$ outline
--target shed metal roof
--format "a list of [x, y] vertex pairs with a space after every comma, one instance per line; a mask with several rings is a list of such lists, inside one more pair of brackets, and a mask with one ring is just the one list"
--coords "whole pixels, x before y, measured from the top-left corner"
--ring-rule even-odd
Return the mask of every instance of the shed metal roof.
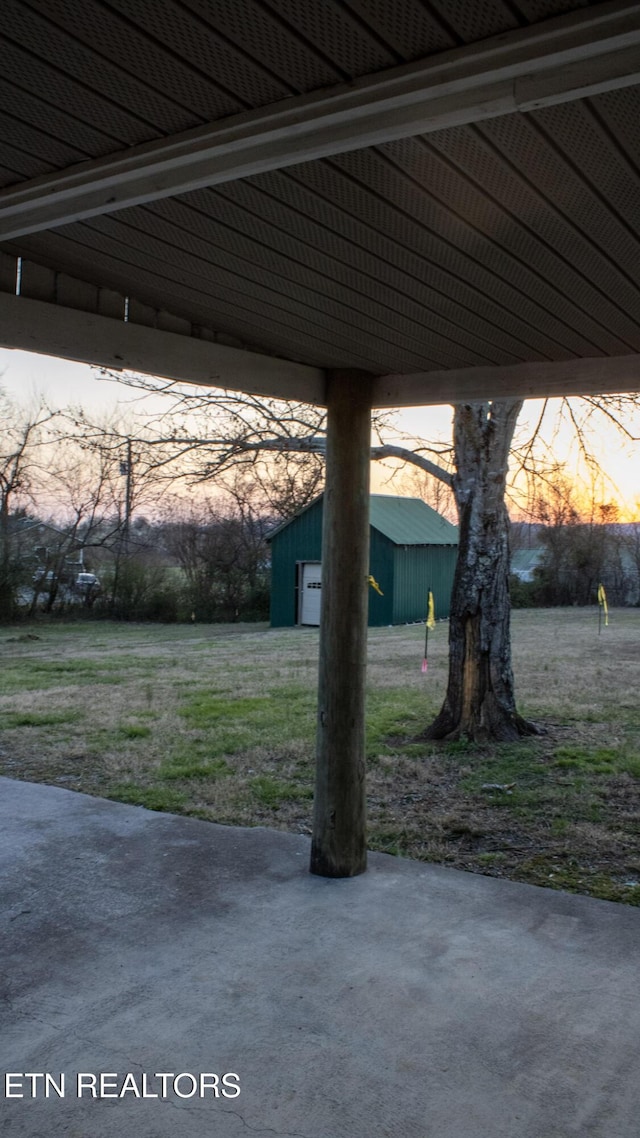
[[[576, 0], [118, 0], [2, 0], [0, 24], [0, 343], [116, 366], [144, 366], [161, 374], [322, 402], [324, 369], [356, 368], [380, 378], [373, 393], [377, 405], [453, 401], [457, 398], [640, 388], [640, 3], [623, 0], [594, 5]], [[228, 347], [250, 350], [253, 381], [238, 361]], [[20, 306], [15, 295], [16, 257], [23, 258]], [[274, 372], [273, 357], [284, 360], [282, 382]]]
[[[387, 495], [370, 495], [370, 525], [397, 545], [458, 545], [458, 528], [420, 499]], [[322, 501], [323, 495], [319, 495], [293, 518], [284, 522], [269, 534], [268, 541], [270, 541], [298, 519], [302, 515]]]
[[370, 524], [396, 545], [458, 545], [458, 528], [420, 499], [383, 495], [372, 495], [370, 501]]

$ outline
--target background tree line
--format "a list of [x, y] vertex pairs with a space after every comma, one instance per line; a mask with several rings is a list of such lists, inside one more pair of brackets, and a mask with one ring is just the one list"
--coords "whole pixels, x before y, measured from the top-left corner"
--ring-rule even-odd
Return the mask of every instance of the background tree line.
[[133, 441], [121, 422], [90, 426], [80, 415], [50, 409], [41, 401], [23, 407], [0, 395], [2, 430], [0, 438], [0, 620], [9, 621], [45, 613], [131, 620], [264, 620], [268, 618], [269, 578], [267, 535], [297, 504], [289, 501], [291, 488], [283, 485], [281, 503], [273, 486], [271, 500], [265, 497], [260, 481], [247, 473], [219, 481], [214, 493], [173, 493], [174, 478], [166, 480], [151, 450], [140, 440]]
[[596, 505], [586, 513], [571, 503], [570, 486], [562, 485], [565, 496], [559, 498], [559, 492], [546, 501], [538, 522], [512, 524], [512, 545], [515, 565], [522, 549], [534, 554], [531, 569], [523, 580], [514, 572], [511, 579], [511, 602], [513, 607], [545, 607], [593, 604], [600, 584], [604, 586], [609, 604], [616, 606], [636, 606], [640, 604], [640, 524], [636, 522], [623, 523], [619, 521], [616, 508], [609, 503]]
[[[198, 395], [180, 393], [170, 413], [137, 422], [88, 420], [83, 412], [53, 411], [41, 400], [23, 407], [1, 396], [3, 427], [0, 451], [0, 615], [5, 621], [45, 612], [119, 619], [222, 621], [267, 619], [269, 602], [269, 532], [310, 502], [323, 486], [324, 411], [316, 408], [283, 407], [234, 395], [212, 404]], [[528, 521], [511, 525], [512, 549], [534, 548], [537, 561], [530, 580], [510, 579], [513, 605], [562, 605], [594, 603], [598, 583], [603, 582], [612, 604], [640, 604], [640, 524], [620, 524], [614, 504], [591, 500], [585, 512], [569, 479], [557, 465], [541, 470], [529, 506]], [[411, 474], [389, 488], [415, 494], [456, 521], [450, 447], [414, 443], [412, 450], [383, 441], [385, 421], [377, 420], [372, 458], [412, 459]], [[77, 583], [81, 575], [98, 577], [99, 584]]]

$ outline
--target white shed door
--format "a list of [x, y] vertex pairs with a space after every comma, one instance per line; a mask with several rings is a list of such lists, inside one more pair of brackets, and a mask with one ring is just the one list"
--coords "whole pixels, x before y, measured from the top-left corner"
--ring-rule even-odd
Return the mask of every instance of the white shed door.
[[300, 591], [300, 623], [304, 625], [320, 625], [321, 600], [322, 591], [321, 586], [321, 562], [307, 562], [301, 564]]

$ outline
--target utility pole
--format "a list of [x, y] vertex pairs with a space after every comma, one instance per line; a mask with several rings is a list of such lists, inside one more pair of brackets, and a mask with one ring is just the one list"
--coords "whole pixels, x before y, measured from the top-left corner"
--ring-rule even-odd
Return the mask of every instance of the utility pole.
[[128, 550], [130, 531], [130, 526], [133, 504], [133, 465], [132, 444], [130, 438], [127, 441], [127, 455], [126, 460], [121, 460], [120, 465], [120, 473], [126, 477], [125, 498], [125, 507], [123, 531], [123, 541], [125, 552], [129, 551]]

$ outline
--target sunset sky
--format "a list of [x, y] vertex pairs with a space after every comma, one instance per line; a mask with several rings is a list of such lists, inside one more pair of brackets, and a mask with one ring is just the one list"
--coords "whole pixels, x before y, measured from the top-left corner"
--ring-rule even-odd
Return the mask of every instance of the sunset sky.
[[[116, 382], [99, 379], [95, 370], [85, 365], [14, 350], [0, 349], [0, 384], [11, 398], [25, 403], [32, 396], [42, 392], [50, 403], [58, 405], [81, 404], [87, 409], [108, 411], [117, 405], [141, 407], [140, 400], [132, 392]], [[599, 415], [592, 441], [607, 480], [602, 492], [605, 501], [617, 500], [625, 520], [640, 519], [640, 441], [627, 441]], [[399, 422], [401, 429], [414, 436], [432, 440], [449, 440], [451, 436], [452, 407], [408, 408], [400, 414]], [[579, 469], [579, 450], [569, 426], [562, 427], [554, 439], [552, 427], [555, 418], [552, 406], [548, 415], [547, 439], [553, 440], [554, 454], [559, 460], [567, 463], [567, 473], [574, 479]], [[525, 439], [527, 431], [532, 429], [540, 414], [541, 401], [533, 400], [527, 403], [519, 421], [518, 434]], [[381, 471], [374, 478], [374, 489], [388, 493], [398, 492], [395, 485], [386, 485]], [[626, 425], [636, 439], [640, 440], [640, 408]]]

